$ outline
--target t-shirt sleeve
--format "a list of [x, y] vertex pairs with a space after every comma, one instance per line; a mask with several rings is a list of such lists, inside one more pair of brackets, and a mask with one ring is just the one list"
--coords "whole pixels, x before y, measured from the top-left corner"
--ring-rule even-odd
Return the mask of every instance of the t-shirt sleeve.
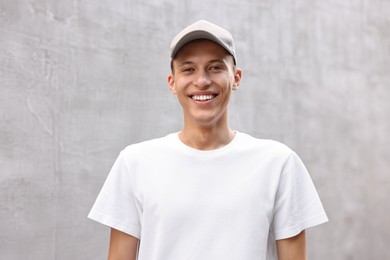
[[123, 152], [121, 152], [113, 166], [96, 200], [88, 216], [91, 219], [110, 227], [121, 231], [135, 237], [140, 238], [140, 207], [134, 194], [134, 186], [133, 179], [126, 163]]
[[328, 219], [316, 190], [308, 172], [301, 160], [293, 151], [287, 161], [282, 171], [279, 184], [276, 195], [273, 219], [271, 230], [276, 240], [288, 238], [296, 235], [305, 229], [328, 221]]

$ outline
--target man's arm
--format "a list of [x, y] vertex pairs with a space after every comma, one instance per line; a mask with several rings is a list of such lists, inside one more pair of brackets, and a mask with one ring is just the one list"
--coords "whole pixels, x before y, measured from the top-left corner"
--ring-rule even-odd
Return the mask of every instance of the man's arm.
[[115, 229], [111, 228], [110, 242], [108, 260], [136, 260], [137, 251], [138, 245], [139, 240], [136, 238], [120, 231]]
[[305, 231], [302, 231], [301, 233], [293, 237], [276, 241], [277, 250], [278, 258], [280, 260], [307, 260], [306, 246], [306, 242]]

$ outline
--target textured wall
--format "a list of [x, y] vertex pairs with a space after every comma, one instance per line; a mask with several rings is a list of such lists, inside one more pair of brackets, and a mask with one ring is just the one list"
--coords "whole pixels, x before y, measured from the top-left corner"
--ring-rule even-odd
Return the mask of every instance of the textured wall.
[[86, 219], [87, 215], [116, 156], [127, 144], [163, 135], [181, 128], [181, 112], [176, 100], [168, 91], [166, 76], [169, 70], [169, 43], [174, 34], [184, 26], [201, 18], [210, 20], [230, 29], [235, 37], [238, 51], [238, 61], [244, 72], [243, 82], [231, 101], [231, 127], [259, 137], [275, 139], [284, 142], [298, 152], [310, 171], [331, 221], [308, 232], [311, 259], [390, 259], [390, 253], [385, 247], [390, 239], [390, 206], [386, 198], [390, 185], [390, 29], [390, 2], [384, 0], [314, 1], [310, 0], [280, 1], [263, 0], [219, 1], [211, 6], [208, 1], [138, 0], [89, 1], [81, 0], [0, 0], [0, 259], [106, 259], [109, 229]]

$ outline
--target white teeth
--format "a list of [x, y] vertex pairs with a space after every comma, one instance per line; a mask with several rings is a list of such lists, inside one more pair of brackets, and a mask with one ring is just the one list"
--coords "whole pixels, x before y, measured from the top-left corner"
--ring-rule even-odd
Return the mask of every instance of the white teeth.
[[216, 96], [214, 95], [196, 95], [192, 96], [192, 99], [199, 101], [203, 101], [210, 100]]

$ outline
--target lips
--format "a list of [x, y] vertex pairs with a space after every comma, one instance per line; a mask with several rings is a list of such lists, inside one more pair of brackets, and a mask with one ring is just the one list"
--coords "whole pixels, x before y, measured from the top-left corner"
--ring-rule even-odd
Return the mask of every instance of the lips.
[[216, 97], [216, 95], [214, 94], [206, 94], [208, 95], [204, 94], [206, 95], [193, 95], [189, 96], [194, 100], [199, 101], [207, 101], [212, 99]]

